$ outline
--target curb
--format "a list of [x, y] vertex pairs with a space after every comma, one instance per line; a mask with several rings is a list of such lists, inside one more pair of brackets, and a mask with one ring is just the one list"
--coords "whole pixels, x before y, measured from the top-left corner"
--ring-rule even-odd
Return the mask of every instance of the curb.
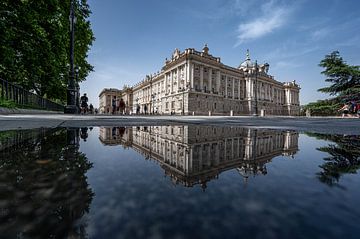
[[35, 109], [17, 109], [19, 108], [12, 109], [1, 107], [0, 108], [0, 115], [17, 114], [64, 114], [63, 112], [57, 111], [37, 110]]

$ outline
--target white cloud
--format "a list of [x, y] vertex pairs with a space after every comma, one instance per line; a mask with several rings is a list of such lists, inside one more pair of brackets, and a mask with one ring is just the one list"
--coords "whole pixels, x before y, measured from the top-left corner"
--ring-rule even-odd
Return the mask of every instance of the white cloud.
[[290, 7], [282, 6], [274, 6], [276, 5], [274, 1], [271, 1], [261, 6], [261, 10], [259, 15], [252, 20], [244, 23], [239, 24], [237, 31], [238, 35], [237, 36], [238, 40], [235, 46], [237, 46], [247, 41], [259, 38], [266, 35], [283, 26], [284, 26], [287, 21], [289, 16], [292, 9]]
[[309, 54], [320, 49], [320, 47], [316, 46], [309, 46], [309, 44], [305, 43], [292, 42], [290, 41], [291, 42], [286, 42], [280, 47], [276, 48], [269, 52], [264, 55], [264, 58], [270, 60], [277, 60], [281, 59], [283, 60], [291, 58], [297, 58], [301, 56]]
[[295, 62], [285, 61], [278, 61], [278, 63], [277, 61], [273, 67], [273, 69], [289, 68], [297, 68], [302, 66], [303, 65]]
[[318, 29], [311, 33], [311, 39], [315, 41], [321, 40], [322, 39], [329, 35], [331, 32], [331, 30], [327, 28], [320, 28], [322, 29]]

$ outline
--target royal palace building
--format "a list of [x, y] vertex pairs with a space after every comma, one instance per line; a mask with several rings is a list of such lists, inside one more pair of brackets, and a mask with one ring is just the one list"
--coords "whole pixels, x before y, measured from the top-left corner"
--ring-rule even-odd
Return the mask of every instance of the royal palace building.
[[[269, 64], [259, 64], [250, 60], [249, 51], [245, 60], [236, 68], [223, 64], [219, 57], [212, 56], [209, 52], [209, 48], [205, 45], [201, 53], [192, 48], [188, 48], [183, 53], [176, 49], [172, 55], [171, 59], [166, 59], [165, 64], [159, 72], [155, 74], [146, 76], [146, 78], [131, 88], [132, 100], [127, 107], [132, 109], [133, 113], [175, 114], [184, 115], [258, 115], [262, 114], [275, 115], [298, 115], [300, 110], [299, 97], [299, 93], [300, 87], [294, 82], [281, 83], [275, 80], [274, 77], [268, 74]], [[129, 88], [125, 90], [129, 95]]]

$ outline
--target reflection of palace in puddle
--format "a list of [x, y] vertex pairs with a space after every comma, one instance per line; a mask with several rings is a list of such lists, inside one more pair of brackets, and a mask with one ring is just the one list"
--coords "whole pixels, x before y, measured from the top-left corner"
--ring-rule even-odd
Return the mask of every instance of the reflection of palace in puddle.
[[280, 155], [291, 156], [298, 151], [298, 133], [293, 131], [283, 131], [264, 129], [257, 129], [234, 127], [225, 127], [195, 126], [192, 125], [188, 126], [164, 126], [126, 127], [100, 128], [100, 139], [103, 144], [110, 145], [122, 145], [131, 147], [143, 155], [147, 159], [155, 159], [172, 179], [176, 183], [180, 182], [186, 186], [192, 186], [196, 184], [201, 184], [205, 187], [207, 181], [218, 177], [221, 172], [236, 168], [245, 180], [251, 175], [263, 174], [267, 173], [265, 164], [270, 161], [275, 157]]

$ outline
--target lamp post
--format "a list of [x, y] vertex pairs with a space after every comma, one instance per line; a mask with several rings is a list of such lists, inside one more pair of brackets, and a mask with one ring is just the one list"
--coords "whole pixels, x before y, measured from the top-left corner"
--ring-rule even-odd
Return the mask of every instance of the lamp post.
[[69, 20], [70, 18], [70, 68], [68, 85], [67, 90], [67, 104], [65, 108], [64, 113], [70, 114], [74, 114], [78, 113], [78, 109], [76, 103], [76, 89], [74, 71], [74, 51], [75, 29], [75, 25], [76, 19], [74, 5], [74, 0], [71, 0], [70, 13]]
[[77, 112], [80, 112], [80, 87], [78, 81], [79, 77], [79, 73], [80, 67], [76, 66], [75, 69], [75, 77], [76, 81], [75, 86], [76, 84], [75, 91], [76, 95], [75, 99], [77, 110]]
[[258, 99], [257, 90], [258, 92], [257, 85], [258, 69], [257, 59], [255, 62], [255, 83], [254, 81], [255, 89], [254, 95], [255, 97], [255, 112], [254, 116], [258, 116]]

